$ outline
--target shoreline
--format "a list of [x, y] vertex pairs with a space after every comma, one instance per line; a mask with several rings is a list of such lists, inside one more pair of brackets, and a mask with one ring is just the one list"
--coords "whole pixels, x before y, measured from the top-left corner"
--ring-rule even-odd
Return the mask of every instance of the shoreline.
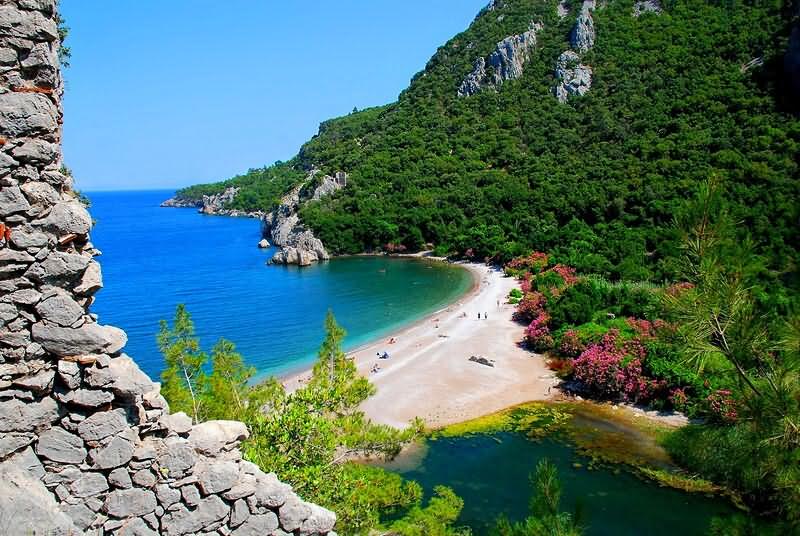
[[[377, 392], [362, 405], [362, 409], [374, 422], [404, 428], [416, 417], [422, 418], [428, 428], [435, 428], [480, 417], [524, 402], [554, 399], [559, 391], [555, 387], [559, 381], [540, 356], [521, 347], [524, 329], [511, 318], [515, 307], [507, 303], [508, 292], [516, 286], [516, 279], [506, 277], [500, 269], [476, 263], [455, 263], [467, 269], [473, 276], [473, 287], [456, 301], [402, 328], [347, 352], [347, 356], [354, 359], [359, 372], [376, 386]], [[293, 391], [306, 383], [310, 376], [310, 368], [279, 378], [288, 391]], [[472, 356], [485, 358], [492, 366], [470, 361]], [[377, 354], [389, 352], [390, 359], [378, 359]]]

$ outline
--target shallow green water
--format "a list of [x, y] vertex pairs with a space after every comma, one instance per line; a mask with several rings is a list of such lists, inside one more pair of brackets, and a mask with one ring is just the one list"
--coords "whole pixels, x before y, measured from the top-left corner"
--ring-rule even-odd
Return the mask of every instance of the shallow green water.
[[503, 513], [514, 521], [526, 517], [531, 491], [529, 477], [540, 459], [548, 458], [558, 467], [563, 489], [562, 509], [572, 512], [577, 510], [589, 536], [621, 536], [625, 535], [686, 536], [705, 534], [712, 517], [734, 513], [734, 508], [726, 500], [677, 491], [642, 480], [625, 470], [612, 468], [588, 469], [589, 460], [580, 456], [565, 442], [549, 439], [534, 442], [517, 433], [501, 432], [430, 440], [418, 450], [413, 450], [386, 467], [420, 483], [429, 495], [434, 485], [443, 484], [451, 487], [466, 502], [459, 523], [470, 526], [476, 535], [491, 534], [486, 523]]

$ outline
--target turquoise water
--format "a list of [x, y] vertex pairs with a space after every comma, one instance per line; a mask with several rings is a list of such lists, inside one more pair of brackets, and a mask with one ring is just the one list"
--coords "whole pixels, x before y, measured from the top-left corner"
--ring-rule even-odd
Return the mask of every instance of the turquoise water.
[[681, 492], [642, 480], [623, 469], [613, 468], [587, 469], [588, 460], [577, 455], [568, 443], [551, 439], [532, 441], [517, 433], [480, 434], [431, 440], [421, 450], [405, 455], [386, 467], [420, 483], [429, 496], [434, 485], [442, 484], [451, 487], [465, 501], [459, 524], [471, 526], [476, 536], [492, 534], [486, 523], [503, 513], [513, 521], [526, 518], [532, 489], [529, 478], [540, 459], [547, 458], [558, 467], [562, 486], [562, 510], [573, 513], [577, 511], [588, 536], [689, 536], [705, 534], [712, 517], [733, 514], [734, 508], [725, 500]]
[[159, 203], [171, 195], [172, 191], [90, 192], [92, 217], [97, 221], [91, 239], [100, 251], [105, 285], [91, 311], [99, 313], [101, 322], [125, 328], [130, 338], [126, 350], [151, 377], [158, 377], [163, 363], [154, 341], [160, 319], [172, 319], [177, 303], [184, 303], [191, 314], [203, 347], [209, 349], [221, 336], [233, 341], [248, 363], [256, 367], [260, 374], [283, 374], [311, 363], [324, 334], [322, 326], [327, 309], [332, 309], [340, 324], [347, 328], [346, 348], [353, 348], [445, 306], [469, 289], [473, 281], [467, 270], [440, 263], [417, 260], [368, 257], [343, 258], [307, 268], [267, 266], [266, 262], [275, 250], [260, 250], [255, 246], [260, 238], [260, 222], [252, 219], [201, 215], [192, 209], [159, 208]]

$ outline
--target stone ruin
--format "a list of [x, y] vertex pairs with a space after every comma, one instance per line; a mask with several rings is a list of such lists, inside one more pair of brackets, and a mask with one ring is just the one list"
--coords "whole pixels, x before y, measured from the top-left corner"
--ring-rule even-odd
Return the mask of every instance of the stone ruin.
[[92, 220], [72, 189], [72, 180], [62, 167], [61, 136], [63, 84], [59, 66], [59, 39], [55, 0], [0, 0], [0, 483], [0, 535], [118, 534], [127, 536], [200, 534], [215, 535], [289, 535], [334, 534], [335, 514], [316, 505], [305, 502], [275, 476], [242, 459], [238, 444], [249, 435], [244, 423], [215, 421], [194, 425], [184, 413], [171, 414], [158, 388], [123, 351], [127, 337], [122, 330], [100, 324], [89, 308], [102, 283], [100, 265], [92, 258], [99, 254], [88, 238]]

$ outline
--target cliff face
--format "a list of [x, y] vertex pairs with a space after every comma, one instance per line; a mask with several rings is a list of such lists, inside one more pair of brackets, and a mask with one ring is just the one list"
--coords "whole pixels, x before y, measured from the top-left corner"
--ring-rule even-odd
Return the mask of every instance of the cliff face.
[[323, 244], [313, 233], [302, 224], [298, 215], [298, 211], [303, 203], [311, 201], [318, 201], [345, 186], [346, 182], [346, 174], [338, 173], [336, 178], [325, 175], [319, 184], [309, 192], [309, 184], [316, 180], [317, 170], [310, 172], [304, 182], [291, 190], [287, 195], [282, 198], [281, 203], [277, 208], [262, 219], [262, 234], [271, 240], [273, 244], [281, 249], [271, 258], [270, 263], [275, 264], [295, 264], [301, 266], [307, 266], [313, 263], [328, 260], [330, 256]]
[[243, 423], [215, 421], [194, 426], [184, 413], [171, 414], [158, 388], [123, 351], [127, 337], [121, 329], [99, 324], [89, 308], [103, 281], [89, 236], [91, 217], [73, 195], [71, 179], [61, 172], [62, 84], [59, 71], [56, 0], [13, 0], [0, 4], [0, 480], [0, 526], [14, 534], [121, 534], [142, 536], [160, 534], [332, 534], [335, 514], [300, 499], [288, 485], [243, 459], [238, 444], [249, 435]]
[[265, 214], [260, 211], [246, 211], [229, 208], [231, 204], [235, 199], [241, 188], [233, 187], [229, 187], [217, 194], [209, 195], [203, 195], [201, 200], [183, 199], [178, 197], [174, 197], [166, 200], [160, 204], [161, 207], [174, 208], [197, 208], [200, 213], [210, 215], [220, 215], [236, 217], [241, 217], [262, 218]]

